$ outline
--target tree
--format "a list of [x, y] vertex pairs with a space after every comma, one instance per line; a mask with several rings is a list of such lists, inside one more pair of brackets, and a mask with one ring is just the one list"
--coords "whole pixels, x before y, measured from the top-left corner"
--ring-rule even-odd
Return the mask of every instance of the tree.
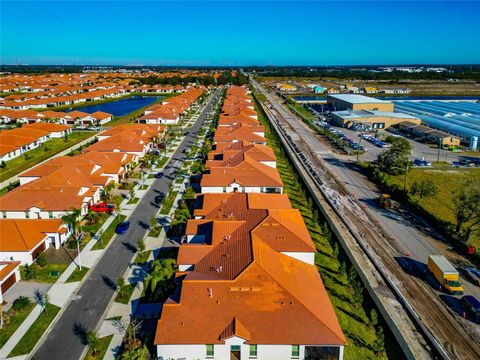
[[160, 299], [164, 297], [171, 289], [173, 285], [171, 281], [175, 273], [176, 268], [174, 259], [161, 259], [155, 260], [151, 263], [151, 270], [149, 274], [145, 279], [144, 283], [146, 292], [152, 300], [155, 299]]
[[43, 292], [43, 293], [39, 290], [38, 289], [34, 291], [34, 300], [36, 304], [42, 307], [42, 312], [45, 312], [46, 315], [48, 315], [48, 310], [47, 308], [49, 304], [49, 296], [47, 292]]
[[125, 279], [123, 277], [119, 277], [117, 281], [117, 291], [120, 297], [123, 297], [125, 286]]
[[391, 147], [387, 150], [378, 155], [377, 160], [380, 170], [393, 175], [403, 174], [406, 170], [409, 162], [409, 156], [411, 152], [412, 148], [411, 144], [406, 139], [402, 138], [393, 138], [391, 141]]
[[196, 193], [192, 186], [190, 186], [185, 189], [183, 196], [185, 200], [191, 200], [195, 199], [196, 195]]
[[82, 210], [73, 208], [68, 211], [70, 212], [63, 216], [62, 215], [62, 220], [65, 224], [69, 226], [69, 228], [72, 232], [73, 238], [77, 241], [78, 240], [80, 225], [81, 211]]
[[381, 326], [376, 329], [376, 337], [373, 343], [373, 350], [377, 356], [378, 356], [384, 353], [385, 349], [385, 344], [384, 340], [385, 340], [383, 329]]
[[455, 233], [458, 239], [464, 242], [468, 242], [472, 234], [477, 233], [480, 229], [480, 181], [476, 180], [470, 180], [462, 187], [460, 191], [455, 194], [453, 201], [455, 205], [456, 211], [455, 215], [456, 219], [456, 224]]
[[71, 229], [74, 239], [77, 244], [78, 258], [78, 266], [81, 271], [82, 268], [81, 261], [79, 235], [81, 232], [81, 210], [79, 209], [71, 208], [69, 213], [63, 216], [62, 217], [62, 221]]
[[140, 252], [141, 252], [145, 251], [146, 245], [145, 247], [145, 243], [143, 239], [139, 239], [137, 247]]
[[372, 309], [370, 313], [370, 318], [371, 324], [374, 328], [375, 327], [378, 325], [378, 315], [375, 309]]
[[91, 330], [87, 332], [86, 336], [85, 340], [86, 339], [87, 344], [92, 350], [93, 355], [97, 354], [98, 350], [97, 351], [100, 341], [99, 337], [96, 331]]
[[121, 356], [120, 355], [120, 360], [147, 360], [150, 358], [150, 354], [146, 346], [144, 344], [143, 346], [123, 352]]
[[433, 196], [437, 193], [437, 188], [433, 182], [433, 181], [426, 179], [424, 180], [419, 181], [421, 182], [414, 181], [411, 187], [411, 191], [413, 195], [414, 195], [418, 194], [420, 198], [428, 197]]

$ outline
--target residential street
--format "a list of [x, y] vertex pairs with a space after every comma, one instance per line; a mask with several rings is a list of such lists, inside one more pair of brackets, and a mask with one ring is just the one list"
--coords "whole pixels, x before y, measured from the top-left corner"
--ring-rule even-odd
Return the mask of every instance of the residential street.
[[169, 175], [173, 166], [180, 167], [185, 159], [184, 151], [193, 145], [198, 132], [206, 120], [206, 116], [220, 93], [216, 93], [203, 111], [194, 125], [188, 129], [189, 132], [167, 164], [164, 172], [166, 176], [156, 180], [141, 200], [129, 219], [131, 225], [126, 234], [115, 237], [103, 256], [86, 279], [64, 311], [46, 336], [43, 342], [32, 355], [31, 359], [42, 360], [52, 360], [79, 359], [86, 346], [81, 341], [77, 331], [82, 328], [88, 330], [95, 329], [100, 322], [115, 292], [115, 285], [119, 277], [123, 276], [135, 254], [137, 242], [145, 236], [149, 228], [150, 220], [159, 210], [159, 205], [155, 204], [154, 198], [161, 192], [166, 194], [174, 177]]

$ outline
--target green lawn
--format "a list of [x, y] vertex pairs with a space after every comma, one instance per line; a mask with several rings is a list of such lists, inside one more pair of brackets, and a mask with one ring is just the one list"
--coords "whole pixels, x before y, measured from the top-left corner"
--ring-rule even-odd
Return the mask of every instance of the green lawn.
[[74, 271], [69, 277], [66, 281], [68, 283], [73, 282], [77, 282], [82, 280], [87, 272], [88, 272], [89, 268], [83, 267], [82, 268], [80, 271], [78, 267], [74, 270]]
[[130, 199], [127, 203], [128, 204], [137, 204], [139, 200], [139, 198], [135, 197], [131, 198]]
[[[4, 347], [3, 346], [17, 329], [23, 322], [33, 309], [36, 305], [34, 303], [30, 303], [25, 309], [18, 311], [13, 311], [13, 309], [9, 310], [9, 312], [4, 312], [4, 322], [5, 324], [3, 328], [0, 332], [0, 348]], [[8, 314], [12, 314], [11, 318], [7, 313]]]
[[122, 215], [117, 215], [116, 217], [106, 230], [104, 232], [100, 238], [97, 242], [93, 247], [92, 250], [97, 250], [104, 249], [105, 247], [110, 241], [115, 233], [115, 230], [117, 226], [118, 225], [125, 220], [126, 216]]
[[89, 348], [87, 353], [84, 358], [84, 360], [99, 360], [103, 359], [108, 349], [108, 347], [114, 335], [110, 335], [99, 339], [99, 343], [96, 349], [97, 352], [94, 354], [92, 349]]
[[124, 286], [123, 287], [121, 292], [117, 292], [117, 294], [115, 298], [115, 302], [126, 304], [129, 302], [130, 298], [131, 297], [136, 286], [136, 284], [128, 284]]
[[[377, 356], [372, 349], [377, 336], [368, 315], [374, 304], [365, 291], [363, 291], [363, 301], [359, 303], [355, 301], [354, 292], [354, 283], [359, 281], [355, 271], [353, 280], [349, 278], [351, 265], [337, 240], [333, 236], [325, 221], [320, 216], [320, 212], [315, 205], [295, 170], [287, 158], [277, 137], [271, 129], [263, 114], [256, 105], [259, 116], [259, 120], [265, 127], [266, 136], [268, 145], [273, 149], [277, 158], [277, 168], [284, 183], [284, 192], [289, 196], [292, 206], [300, 211], [317, 250], [315, 258], [315, 264], [321, 276], [328, 295], [333, 306], [341, 327], [347, 339], [348, 344], [345, 348], [344, 359], [348, 360], [385, 358], [390, 359], [404, 359], [403, 354], [398, 345], [394, 341], [386, 340], [385, 345], [386, 349], [384, 354]], [[382, 324], [386, 339], [392, 337], [386, 325]], [[382, 317], [377, 309], [378, 317]]]
[[162, 226], [156, 226], [152, 228], [151, 228], [148, 234], [149, 237], [155, 237], [155, 238], [159, 236], [162, 228], [160, 227]]
[[141, 265], [145, 265], [150, 257], [151, 251], [145, 251], [137, 254], [133, 262], [134, 264]]
[[7, 357], [17, 356], [30, 353], [40, 338], [58, 313], [61, 308], [51, 304], [47, 304], [46, 311], [42, 312], [32, 325], [27, 331], [14, 348]]
[[69, 264], [63, 263], [49, 263], [43, 267], [41, 267], [34, 263], [32, 266], [35, 270], [35, 276], [30, 279], [26, 279], [25, 272], [25, 266], [20, 266], [21, 279], [23, 280], [31, 280], [39, 282], [50, 283], [55, 283], [60, 276], [65, 270]]
[[149, 186], [150, 185], [143, 184], [145, 185], [142, 185], [138, 188], [141, 190], [147, 190]]
[[158, 168], [163, 168], [169, 159], [169, 157], [164, 156], [163, 158], [159, 160], [157, 165], [155, 166]]
[[[68, 135], [68, 140], [64, 142], [64, 138], [47, 140], [42, 146], [27, 152], [28, 160], [25, 159], [23, 155], [6, 162], [6, 168], [2, 169], [0, 173], [0, 181], [4, 181], [21, 172], [26, 170], [35, 165], [78, 143], [96, 134], [93, 132], [84, 132], [76, 131]], [[44, 151], [46, 147], [48, 151]]]
[[181, 184], [186, 180], [183, 178], [179, 178], [175, 179], [175, 184]]
[[178, 193], [178, 191], [171, 191], [167, 196], [164, 201], [162, 207], [160, 211], [161, 214], [168, 214], [170, 210], [173, 205], [175, 199]]
[[[436, 186], [437, 192], [434, 196], [421, 198], [417, 196], [410, 195], [411, 200], [417, 203], [423, 210], [439, 220], [454, 225], [456, 224], [455, 215], [454, 194], [461, 189], [465, 181], [472, 179], [478, 179], [480, 182], [480, 169], [476, 168], [453, 168], [449, 166], [445, 167], [444, 166], [429, 168], [413, 168], [408, 172], [407, 181], [407, 189], [410, 189], [414, 181], [420, 182], [423, 180], [431, 180]], [[393, 185], [400, 189], [403, 189], [404, 179], [404, 174], [397, 176], [387, 176], [387, 183], [389, 187]], [[480, 238], [472, 238], [472, 243], [480, 247]]]

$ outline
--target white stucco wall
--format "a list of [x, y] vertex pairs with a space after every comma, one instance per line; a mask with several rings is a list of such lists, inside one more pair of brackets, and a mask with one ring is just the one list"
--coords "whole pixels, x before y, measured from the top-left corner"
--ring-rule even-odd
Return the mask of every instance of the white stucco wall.
[[282, 254], [289, 256], [296, 259], [304, 262], [308, 264], [314, 265], [314, 260], [315, 254], [310, 252], [282, 252]]

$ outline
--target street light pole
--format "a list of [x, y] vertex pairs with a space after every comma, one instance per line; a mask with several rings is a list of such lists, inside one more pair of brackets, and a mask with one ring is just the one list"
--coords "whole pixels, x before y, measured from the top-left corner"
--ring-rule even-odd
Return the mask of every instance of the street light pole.
[[407, 161], [406, 168], [404, 179], [404, 193], [406, 193], [407, 181], [407, 176], [409, 168], [409, 165]]

